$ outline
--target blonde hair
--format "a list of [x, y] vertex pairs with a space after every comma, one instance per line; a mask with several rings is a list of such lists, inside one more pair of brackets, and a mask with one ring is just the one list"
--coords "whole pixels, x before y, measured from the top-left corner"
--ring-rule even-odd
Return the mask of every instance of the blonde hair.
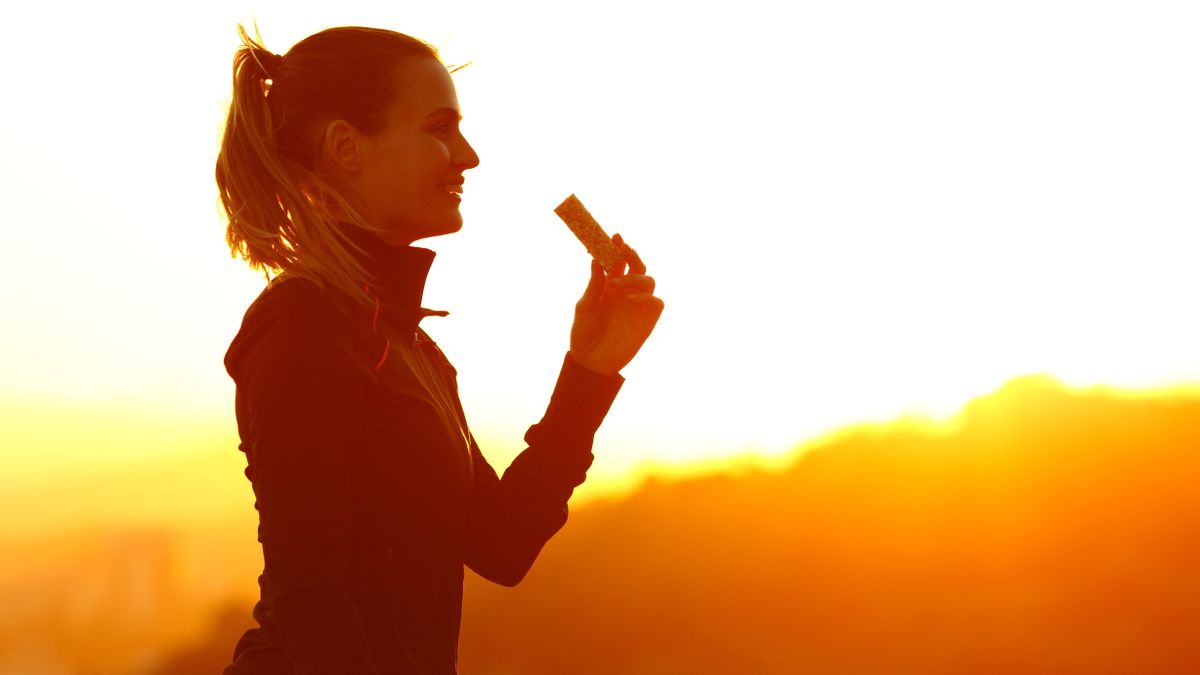
[[329, 28], [302, 40], [281, 57], [265, 49], [256, 26], [253, 39], [239, 23], [241, 43], [233, 58], [233, 93], [216, 167], [216, 181], [227, 222], [226, 239], [232, 254], [268, 276], [285, 272], [335, 289], [360, 302], [369, 302], [366, 285], [375, 282], [355, 255], [364, 253], [349, 237], [345, 225], [378, 232], [318, 170], [318, 149], [327, 124], [342, 118], [367, 135], [384, 129], [387, 107], [398, 94], [396, 68], [405, 58], [426, 57], [439, 58], [436, 49], [422, 41], [393, 31], [360, 27]]

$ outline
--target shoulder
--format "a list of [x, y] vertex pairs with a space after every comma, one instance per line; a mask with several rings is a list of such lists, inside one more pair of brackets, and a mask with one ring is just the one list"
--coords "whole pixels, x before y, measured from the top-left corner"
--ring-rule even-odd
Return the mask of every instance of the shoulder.
[[225, 357], [226, 370], [236, 380], [248, 361], [257, 360], [256, 355], [263, 352], [288, 355], [292, 358], [311, 356], [329, 357], [333, 347], [348, 348], [352, 326], [351, 317], [345, 302], [332, 290], [322, 288], [312, 281], [284, 274], [272, 280], [247, 309], [238, 332], [232, 341]]
[[344, 312], [344, 305], [335, 292], [330, 289], [321, 287], [309, 279], [283, 274], [273, 279], [249, 307], [245, 316], [260, 321], [315, 322]]
[[315, 338], [331, 334], [337, 328], [339, 315], [345, 314], [332, 292], [307, 279], [282, 275], [272, 280], [246, 310], [236, 341], [258, 337], [306, 334]]

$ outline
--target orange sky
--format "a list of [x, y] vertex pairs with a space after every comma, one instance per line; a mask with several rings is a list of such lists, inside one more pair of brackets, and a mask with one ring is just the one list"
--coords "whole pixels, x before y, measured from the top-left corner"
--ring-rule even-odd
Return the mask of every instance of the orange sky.
[[543, 410], [566, 340], [572, 305], [587, 278], [587, 257], [550, 210], [566, 193], [576, 192], [609, 230], [623, 233], [647, 260], [668, 308], [597, 441], [596, 476], [615, 476], [646, 463], [677, 463], [749, 450], [772, 454], [843, 424], [915, 411], [942, 415], [1017, 374], [1047, 371], [1069, 382], [1146, 386], [1200, 380], [1200, 314], [1190, 310], [1200, 281], [1196, 242], [1200, 93], [1188, 86], [1200, 49], [1192, 34], [1200, 11], [1187, 2], [1093, 3], [1050, 0], [985, 6], [933, 1], [789, 4], [754, 2], [700, 8], [670, 3], [610, 2], [601, 10], [552, 4], [455, 2], [440, 8], [348, 2], [308, 9], [289, 3], [195, 3], [168, 11], [117, 2], [75, 10], [67, 23], [53, 5], [22, 5], [0, 52], [9, 92], [0, 114], [9, 142], [0, 167], [5, 245], [0, 250], [0, 402], [0, 450], [21, 481], [194, 451], [197, 438], [230, 438], [233, 392], [220, 360], [261, 280], [227, 257], [211, 174], [227, 97], [236, 22], [257, 19], [267, 45], [277, 51], [327, 25], [358, 23], [393, 27], [441, 44], [447, 63], [473, 62], [457, 75], [465, 132], [484, 160], [466, 179], [463, 232], [425, 243], [437, 251], [426, 304], [453, 313], [427, 326], [458, 367], [466, 410], [489, 455], [502, 465]]
[[[860, 426], [813, 444], [811, 452], [780, 471], [647, 484], [627, 500], [572, 509], [571, 523], [551, 542], [520, 589], [503, 589], [468, 573], [460, 658], [465, 671], [501, 667], [526, 673], [564, 672], [564, 663], [582, 663], [595, 673], [634, 672], [636, 663], [653, 663], [664, 672], [725, 672], [786, 662], [794, 672], [863, 672], [886, 660], [886, 673], [1039, 672], [1099, 672], [1179, 673], [1196, 660], [1192, 620], [1200, 588], [1193, 573], [1200, 554], [1194, 535], [1200, 505], [1193, 479], [1200, 462], [1200, 399], [1196, 392], [1067, 390], [1047, 378], [1031, 376], [972, 402], [951, 423], [936, 430], [903, 422]], [[83, 482], [48, 495], [54, 508], [89, 507], [68, 533], [14, 545], [8, 535], [14, 519], [0, 520], [0, 536], [19, 555], [0, 557], [1, 667], [7, 672], [125, 672], [151, 654], [207, 652], [211, 664], [138, 671], [175, 674], [219, 671], [249, 618], [262, 558], [254, 540], [255, 516], [246, 504], [248, 486], [232, 480], [237, 460], [227, 453], [165, 466], [143, 466], [140, 473], [102, 484]], [[53, 515], [53, 508], [32, 510], [0, 493], [0, 510], [34, 526]], [[564, 630], [561, 617], [572, 608], [587, 608]], [[114, 513], [127, 520], [89, 528]], [[583, 663], [576, 657], [590, 648], [597, 655]]]

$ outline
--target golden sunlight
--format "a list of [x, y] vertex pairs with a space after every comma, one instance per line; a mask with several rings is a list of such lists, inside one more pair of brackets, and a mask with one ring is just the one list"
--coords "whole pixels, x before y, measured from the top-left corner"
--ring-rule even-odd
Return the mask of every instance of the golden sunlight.
[[465, 416], [488, 461], [502, 473], [544, 412], [569, 340], [573, 311], [589, 279], [589, 256], [551, 209], [575, 192], [604, 227], [636, 247], [667, 306], [597, 435], [587, 481], [572, 496], [570, 519], [517, 590], [500, 590], [468, 574], [460, 654], [463, 673], [742, 673], [1183, 672], [1199, 659], [1195, 630], [1200, 403], [1198, 181], [1200, 90], [1193, 86], [1200, 6], [1181, 1], [1016, 0], [1006, 3], [748, 3], [688, 6], [615, 0], [603, 9], [539, 1], [410, 6], [353, 0], [315, 7], [265, 0], [253, 8], [223, 0], [160, 11], [121, 1], [72, 8], [23, 3], [0, 50], [8, 92], [0, 123], [9, 132], [0, 177], [5, 243], [0, 249], [0, 512], [0, 599], [0, 673], [100, 672], [145, 675], [218, 673], [245, 627], [263, 565], [245, 456], [238, 451], [233, 384], [222, 359], [265, 279], [229, 256], [213, 173], [228, 106], [236, 24], [257, 22], [267, 47], [278, 52], [329, 25], [382, 25], [432, 41], [454, 72], [464, 134], [481, 159], [462, 184], [462, 231], [415, 242], [436, 252], [421, 305], [450, 313], [420, 323], [454, 365]]

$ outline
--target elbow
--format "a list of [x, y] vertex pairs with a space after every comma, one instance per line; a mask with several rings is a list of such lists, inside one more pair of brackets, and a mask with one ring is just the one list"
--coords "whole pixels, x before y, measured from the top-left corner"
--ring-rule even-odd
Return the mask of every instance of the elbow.
[[504, 587], [512, 588], [517, 586], [525, 577], [525, 571], [520, 571], [518, 572], [495, 577], [490, 580]]
[[507, 587], [515, 587], [525, 578], [537, 556], [538, 551], [522, 554], [510, 550], [501, 552], [497, 551], [489, 555], [477, 555], [467, 562], [469, 567], [482, 577], [494, 583]]
[[566, 513], [564, 508], [555, 513], [552, 521], [539, 524], [526, 522], [522, 528], [496, 528], [475, 530], [468, 546], [467, 565], [486, 580], [508, 587], [514, 587], [524, 579], [550, 537], [562, 526], [566, 519]]
[[473, 566], [474, 570], [487, 580], [505, 587], [515, 587], [525, 578], [532, 565], [532, 560], [526, 561], [498, 561], [489, 565]]

